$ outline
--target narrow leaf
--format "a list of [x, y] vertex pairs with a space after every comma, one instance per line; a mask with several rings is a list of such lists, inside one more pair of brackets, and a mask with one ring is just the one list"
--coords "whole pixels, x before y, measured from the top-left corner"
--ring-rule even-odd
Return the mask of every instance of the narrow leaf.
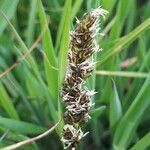
[[106, 109], [106, 106], [101, 106], [91, 111], [90, 114], [92, 118], [94, 117], [95, 118], [99, 117]]
[[0, 126], [2, 126], [13, 131], [24, 134], [37, 134], [45, 131], [45, 128], [41, 127], [40, 126], [29, 123], [23, 121], [19, 121], [15, 120], [2, 117], [0, 117]]
[[[17, 5], [19, 1], [20, 0], [15, 0], [11, 1], [9, 0], [5, 0], [1, 6], [0, 9], [1, 10], [5, 13], [8, 18], [9, 19], [10, 19], [14, 16], [17, 6]], [[0, 19], [0, 37], [2, 33], [3, 32], [7, 25], [7, 23], [1, 16]]]
[[65, 16], [64, 20], [65, 19], [63, 32], [60, 46], [59, 63], [59, 69], [60, 73], [59, 75], [60, 83], [62, 82], [66, 69], [67, 63], [67, 59], [69, 44], [69, 37], [70, 25], [71, 9], [71, 0], [66, 0], [65, 8], [64, 12], [65, 10]]
[[123, 48], [129, 44], [130, 44], [136, 39], [144, 32], [150, 28], [150, 18], [149, 18], [136, 28], [128, 34], [118, 40], [117, 41], [116, 43], [108, 52], [101, 56], [101, 61], [98, 62], [98, 65], [102, 64], [108, 60], [110, 58], [115, 55], [119, 53], [123, 50]]
[[112, 96], [110, 100], [110, 109], [109, 116], [110, 122], [110, 126], [112, 129], [113, 130], [115, 126], [122, 116], [122, 110], [121, 101], [120, 101], [116, 86], [114, 80], [112, 80], [112, 90], [113, 88]]
[[41, 0], [38, 0], [38, 10], [41, 26], [42, 29], [46, 28], [46, 31], [43, 36], [43, 42], [42, 40], [43, 46], [43, 48], [48, 60], [50, 62], [48, 63], [45, 59], [44, 61], [45, 65], [45, 69], [48, 83], [49, 89], [51, 93], [52, 96], [56, 98], [57, 98], [58, 90], [57, 91], [58, 87], [57, 87], [58, 85], [58, 78], [57, 73], [59, 73], [55, 70], [51, 68], [50, 69], [49, 63], [51, 64], [51, 65], [55, 67], [57, 66], [56, 57], [54, 50], [54, 49], [51, 36], [50, 32], [48, 28], [48, 24], [46, 18], [46, 14], [45, 14], [43, 6]]
[[132, 103], [128, 110], [121, 120], [117, 126], [116, 130], [114, 135], [113, 144], [116, 149], [126, 149], [129, 144], [130, 141], [131, 143], [131, 140], [140, 121], [144, 112], [150, 105], [150, 73], [146, 80], [143, 86], [135, 99]]
[[37, 9], [36, 5], [37, 7], [37, 0], [31, 0], [30, 5], [30, 10], [28, 22], [27, 32], [26, 37], [28, 47], [29, 45], [30, 47], [33, 42], [34, 36], [35, 25], [35, 21]]
[[141, 139], [132, 147], [131, 148], [130, 150], [139, 150], [137, 149], [142, 150], [146, 150], [150, 145], [150, 132], [148, 133]]
[[2, 105], [2, 106], [9, 116], [10, 117], [18, 120], [19, 118], [17, 111], [16, 111], [14, 106], [12, 102], [5, 89], [1, 83], [0, 84], [0, 105]]
[[76, 15], [79, 10], [81, 5], [82, 5], [83, 1], [84, 0], [76, 0], [74, 3], [73, 8], [72, 6], [71, 18], [73, 19]]
[[111, 76], [126, 77], [132, 78], [130, 77], [135, 78], [146, 78], [148, 75], [148, 73], [140, 72], [133, 72], [129, 71], [131, 72], [125, 71], [115, 71], [101, 70], [97, 70], [96, 73], [98, 75]]

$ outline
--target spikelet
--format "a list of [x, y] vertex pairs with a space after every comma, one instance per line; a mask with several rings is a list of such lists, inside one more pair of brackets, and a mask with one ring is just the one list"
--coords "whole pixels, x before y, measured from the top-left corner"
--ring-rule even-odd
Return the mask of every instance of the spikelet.
[[61, 141], [63, 142], [65, 150], [67, 148], [68, 148], [72, 150], [75, 150], [79, 142], [87, 133], [84, 135], [81, 129], [81, 126], [90, 119], [89, 112], [90, 108], [95, 104], [92, 103], [91, 96], [95, 94], [95, 92], [93, 91], [89, 91], [85, 85], [86, 79], [90, 76], [92, 71], [93, 71], [95, 63], [93, 60], [92, 55], [100, 50], [96, 42], [96, 37], [99, 30], [99, 18], [100, 16], [104, 17], [104, 15], [108, 12], [103, 9], [99, 7], [99, 8], [93, 10], [88, 14], [84, 16], [83, 20], [79, 21], [78, 19], [77, 22], [76, 29], [70, 33], [71, 37], [68, 56], [68, 66], [64, 81], [61, 92], [62, 99], [65, 104], [66, 111], [64, 114], [65, 125], [63, 131]]

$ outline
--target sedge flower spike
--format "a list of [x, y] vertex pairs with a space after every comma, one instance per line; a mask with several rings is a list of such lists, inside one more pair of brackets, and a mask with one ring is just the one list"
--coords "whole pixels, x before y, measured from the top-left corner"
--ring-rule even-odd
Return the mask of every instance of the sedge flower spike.
[[65, 102], [65, 108], [66, 110], [64, 114], [65, 127], [64, 125], [61, 141], [63, 142], [65, 150], [67, 148], [72, 150], [76, 149], [78, 144], [83, 137], [86, 136], [87, 133], [84, 134], [81, 129], [81, 126], [85, 123], [90, 119], [89, 112], [90, 108], [94, 105], [90, 97], [96, 93], [93, 91], [89, 91], [87, 87], [85, 87], [85, 83], [87, 78], [90, 76], [92, 71], [93, 71], [95, 63], [93, 59], [93, 54], [99, 51], [99, 48], [96, 42], [96, 37], [99, 31], [99, 18], [104, 16], [104, 15], [108, 12], [103, 9], [99, 7], [99, 8], [92, 10], [89, 14], [85, 15], [81, 21], [77, 20], [76, 24], [77, 23], [75, 31], [71, 31], [70, 36], [71, 36], [68, 57], [68, 66], [65, 77], [62, 87], [61, 94], [64, 104]]

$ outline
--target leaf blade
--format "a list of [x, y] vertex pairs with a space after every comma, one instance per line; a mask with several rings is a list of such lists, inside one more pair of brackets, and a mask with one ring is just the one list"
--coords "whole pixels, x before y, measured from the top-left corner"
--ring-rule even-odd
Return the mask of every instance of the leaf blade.
[[[10, 19], [14, 16], [17, 6], [17, 5], [19, 1], [20, 0], [15, 0], [11, 1], [9, 0], [5, 0], [1, 6], [0, 9], [1, 10], [5, 13], [8, 18]], [[7, 25], [7, 22], [2, 18], [0, 16], [0, 37]]]
[[37, 125], [31, 124], [33, 123], [29, 123], [22, 121], [18, 121], [13, 119], [3, 118], [5, 117], [0, 117], [0, 125], [12, 130], [19, 133], [26, 134], [36, 134], [41, 133], [45, 131], [45, 128], [41, 127]]
[[0, 84], [0, 102], [2, 106], [10, 117], [15, 119], [19, 120], [19, 116], [12, 102], [5, 89], [1, 83]]
[[46, 19], [46, 15], [44, 11], [43, 5], [41, 1], [42, 0], [39, 0], [37, 1], [38, 5], [38, 12], [40, 20], [41, 28], [44, 29], [46, 28], [47, 31], [44, 33], [43, 38], [43, 42], [42, 40], [43, 46], [43, 48], [49, 62], [49, 63], [44, 59], [45, 68], [47, 80], [49, 88], [49, 92], [50, 91], [52, 96], [56, 98], [57, 98], [58, 92], [58, 76], [57, 71], [50, 67], [49, 64], [55, 67], [57, 66], [57, 62], [55, 53], [50, 32], [48, 28], [48, 24]]
[[117, 90], [114, 80], [112, 80], [112, 91], [113, 89], [112, 95], [112, 99], [110, 99], [110, 110], [109, 114], [110, 124], [110, 128], [113, 130], [117, 123], [120, 119], [122, 116], [122, 108], [121, 103]]
[[133, 135], [135, 131], [144, 112], [148, 107], [150, 104], [150, 98], [149, 100], [150, 95], [149, 90], [150, 92], [150, 73], [140, 91], [135, 99], [132, 103], [128, 110], [121, 120], [117, 126], [114, 136], [113, 143], [114, 147], [116, 147], [121, 149], [125, 149], [129, 143], [129, 141], [131, 142], [132, 135]]

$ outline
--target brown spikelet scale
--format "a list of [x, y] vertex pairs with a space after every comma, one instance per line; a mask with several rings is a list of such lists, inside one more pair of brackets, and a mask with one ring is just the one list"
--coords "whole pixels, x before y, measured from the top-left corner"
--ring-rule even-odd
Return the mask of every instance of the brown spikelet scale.
[[102, 16], [102, 17], [108, 12], [100, 8], [93, 10], [88, 14], [84, 16], [83, 20], [79, 21], [78, 19], [77, 22], [76, 29], [70, 33], [71, 38], [70, 43], [68, 57], [68, 66], [64, 81], [61, 92], [62, 99], [65, 104], [65, 108], [66, 110], [64, 114], [64, 118], [65, 124], [63, 131], [61, 140], [62, 140], [65, 149], [67, 148], [72, 150], [76, 149], [78, 144], [83, 137], [88, 133], [84, 134], [83, 135], [82, 129], [81, 131], [82, 124], [86, 123], [90, 118], [89, 113], [90, 108], [94, 105], [90, 97], [96, 93], [93, 91], [89, 91], [85, 85], [86, 80], [91, 74], [94, 68], [94, 64], [92, 56], [94, 53], [98, 52], [99, 48], [96, 43], [96, 39], [95, 38], [99, 30], [99, 17]]

